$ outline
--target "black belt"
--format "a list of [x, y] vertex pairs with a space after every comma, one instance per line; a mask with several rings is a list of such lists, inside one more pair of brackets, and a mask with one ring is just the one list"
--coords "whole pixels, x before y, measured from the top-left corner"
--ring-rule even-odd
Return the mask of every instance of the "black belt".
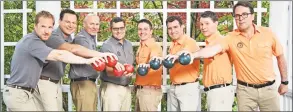
[[51, 78], [45, 76], [41, 76], [40, 79], [45, 80], [47, 80], [56, 84], [60, 81], [58, 80], [54, 80]]
[[95, 78], [83, 77], [79, 77], [81, 78], [71, 79], [71, 82], [80, 81], [89, 80], [95, 82], [97, 80]]
[[6, 86], [18, 89], [22, 89], [32, 93], [34, 92], [34, 88], [26, 87], [19, 86], [15, 85], [8, 85]]
[[220, 84], [207, 87], [204, 88], [204, 91], [208, 91], [214, 89], [224, 87], [231, 85], [232, 84], [227, 83], [225, 84]]
[[266, 82], [268, 83], [260, 84], [251, 84], [238, 80], [237, 81], [238, 84], [250, 87], [256, 88], [260, 88], [264, 87], [269, 86], [275, 83], [275, 80], [271, 81]]
[[197, 82], [199, 81], [198, 77], [195, 81], [191, 82], [186, 82], [178, 84], [172, 84], [172, 85], [176, 86], [183, 85], [187, 85], [185, 84]]

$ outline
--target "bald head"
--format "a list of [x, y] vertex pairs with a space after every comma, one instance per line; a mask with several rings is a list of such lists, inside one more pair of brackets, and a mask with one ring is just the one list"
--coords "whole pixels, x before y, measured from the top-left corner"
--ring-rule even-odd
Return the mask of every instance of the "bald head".
[[90, 33], [88, 34], [95, 36], [93, 35], [98, 35], [96, 34], [100, 31], [99, 30], [100, 21], [98, 16], [94, 14], [89, 14], [84, 18], [83, 22], [83, 26], [86, 32]]

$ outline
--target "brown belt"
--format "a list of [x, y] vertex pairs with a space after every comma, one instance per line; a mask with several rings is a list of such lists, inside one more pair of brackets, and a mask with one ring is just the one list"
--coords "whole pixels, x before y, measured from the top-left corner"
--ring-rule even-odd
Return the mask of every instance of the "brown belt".
[[32, 93], [34, 92], [34, 88], [26, 87], [19, 86], [15, 85], [6, 85], [9, 87], [18, 89], [22, 89], [28, 91]]
[[56, 84], [60, 81], [58, 80], [54, 80], [50, 78], [45, 76], [41, 76], [40, 79], [45, 80], [51, 81], [52, 82]]
[[139, 89], [147, 88], [150, 89], [161, 89], [161, 86], [148, 86], [136, 85], [136, 88]]

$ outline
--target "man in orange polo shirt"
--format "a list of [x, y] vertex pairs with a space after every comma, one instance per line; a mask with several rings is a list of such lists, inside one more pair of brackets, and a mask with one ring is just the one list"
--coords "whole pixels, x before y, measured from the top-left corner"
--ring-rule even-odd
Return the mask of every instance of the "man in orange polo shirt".
[[[137, 74], [136, 77], [135, 86], [137, 91], [136, 94], [137, 101], [136, 106], [136, 110], [139, 111], [157, 111], [159, 103], [161, 102], [162, 96], [161, 86], [162, 82], [162, 77], [161, 79], [162, 73], [162, 67], [161, 67], [157, 70], [149, 69], [148, 73], [144, 76], [141, 76]], [[140, 43], [141, 43], [138, 49], [136, 56], [136, 61], [138, 65], [138, 67], [142, 66], [150, 68], [148, 67], [151, 65], [147, 64], [152, 59], [160, 59], [159, 57], [163, 56], [162, 55], [162, 49], [160, 45], [156, 43], [155, 39], [152, 36], [152, 25], [150, 21], [146, 19], [143, 19], [138, 22], [138, 35], [140, 39]]]
[[[230, 86], [232, 81], [232, 63], [229, 56], [226, 52], [225, 52], [218, 54], [211, 58], [204, 59], [204, 66], [203, 77], [202, 81], [205, 88], [204, 89], [207, 93], [207, 101], [208, 111], [232, 111], [232, 106], [234, 99], [234, 91], [232, 86]], [[205, 43], [206, 41], [206, 46], [209, 46], [214, 45], [218, 42], [224, 39], [217, 29], [218, 23], [218, 19], [215, 13], [210, 11], [205, 11], [205, 12], [201, 14], [200, 23], [200, 29], [202, 33], [206, 38]]]
[[193, 63], [189, 65], [182, 65], [176, 61], [178, 57], [176, 54], [177, 53], [182, 50], [186, 50], [190, 52], [195, 52], [200, 49], [195, 40], [184, 34], [184, 26], [182, 21], [180, 17], [176, 16], [171, 16], [167, 18], [166, 22], [168, 30], [168, 33], [172, 40], [172, 42], [169, 51], [169, 55], [166, 56], [165, 59], [173, 59], [174, 66], [170, 70], [170, 78], [172, 85], [170, 86], [169, 95], [171, 103], [171, 111], [196, 111], [200, 100], [199, 95], [200, 91], [199, 90], [199, 84], [198, 80], [199, 74], [199, 64], [200, 64], [199, 60], [193, 61]]
[[[237, 88], [238, 110], [241, 111], [251, 111], [255, 110], [259, 107], [259, 111], [280, 111], [279, 93], [281, 95], [285, 94], [288, 90], [287, 68], [286, 61], [284, 57], [282, 45], [280, 43], [277, 39], [276, 35], [268, 28], [260, 26], [256, 26], [253, 22], [254, 18], [254, 11], [252, 5], [248, 2], [243, 1], [239, 1], [233, 8], [233, 15], [236, 21], [237, 29], [227, 35], [223, 41], [218, 44], [204, 48], [195, 53], [191, 54], [193, 58], [207, 58], [212, 57], [217, 54], [226, 51], [231, 55], [236, 71], [237, 81], [238, 83]], [[281, 77], [281, 84], [277, 85], [275, 82], [275, 75], [273, 67], [273, 62], [272, 55], [276, 56]]]

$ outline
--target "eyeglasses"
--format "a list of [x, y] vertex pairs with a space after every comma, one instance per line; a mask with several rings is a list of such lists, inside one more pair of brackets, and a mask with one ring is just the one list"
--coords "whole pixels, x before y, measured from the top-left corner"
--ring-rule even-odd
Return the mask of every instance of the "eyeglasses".
[[113, 27], [112, 30], [116, 32], [120, 30], [123, 31], [125, 30], [125, 27], [119, 27], [117, 28]]
[[236, 14], [233, 14], [233, 18], [234, 16], [236, 20], [239, 20], [241, 16], [243, 20], [244, 19], [247, 18], [249, 14], [253, 14], [251, 13], [242, 13], [242, 15], [238, 14], [234, 15]]

